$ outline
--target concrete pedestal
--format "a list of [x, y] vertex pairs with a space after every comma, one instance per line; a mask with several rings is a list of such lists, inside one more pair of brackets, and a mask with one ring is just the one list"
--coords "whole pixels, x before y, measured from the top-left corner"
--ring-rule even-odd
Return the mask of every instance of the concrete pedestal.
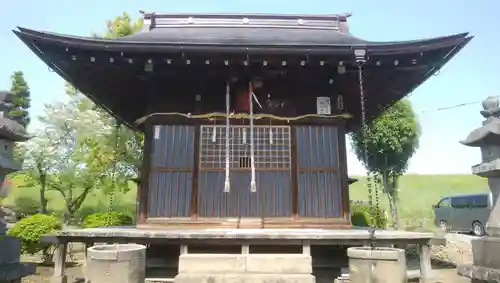
[[117, 244], [115, 245], [105, 245], [90, 247], [87, 251], [87, 259], [86, 270], [88, 278], [91, 282], [98, 282], [121, 283], [125, 282], [130, 283], [145, 283], [146, 257], [146, 247], [142, 245], [130, 244]]
[[34, 264], [20, 263], [21, 246], [20, 239], [15, 237], [0, 235], [0, 283], [6, 283], [15, 282], [28, 275], [35, 273], [36, 266]]
[[486, 237], [472, 240], [473, 265], [464, 265], [458, 266], [457, 271], [460, 275], [476, 280], [475, 282], [500, 282], [500, 238], [496, 237]]
[[315, 283], [315, 278], [311, 275], [312, 271], [312, 263], [311, 256], [299, 254], [185, 254], [180, 256], [179, 261], [179, 273], [175, 278], [175, 283], [265, 283]]
[[348, 249], [350, 282], [355, 283], [377, 282], [384, 283], [407, 283], [406, 268], [407, 270], [405, 253], [404, 249], [384, 248], [355, 247]]

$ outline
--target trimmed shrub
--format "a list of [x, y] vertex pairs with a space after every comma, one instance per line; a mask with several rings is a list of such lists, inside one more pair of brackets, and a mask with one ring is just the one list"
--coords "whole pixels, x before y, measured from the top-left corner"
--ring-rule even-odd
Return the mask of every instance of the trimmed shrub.
[[14, 199], [14, 204], [12, 205], [12, 209], [16, 214], [19, 218], [22, 218], [33, 215], [38, 214], [41, 210], [40, 202], [37, 200], [31, 197], [27, 196], [19, 196]]
[[84, 220], [82, 224], [83, 229], [84, 228], [110, 227], [117, 226], [125, 226], [133, 224], [133, 219], [129, 215], [119, 212], [98, 212], [100, 213], [89, 214]]
[[106, 209], [95, 206], [82, 206], [79, 210], [75, 212], [74, 216], [73, 223], [77, 223], [77, 225], [81, 225], [86, 218], [91, 215], [94, 214], [109, 211]]
[[137, 204], [134, 202], [128, 202], [122, 201], [120, 202], [115, 203], [111, 206], [111, 210], [114, 211], [118, 211], [130, 217], [134, 222], [135, 224], [136, 212]]
[[44, 261], [50, 261], [52, 257], [51, 252], [52, 245], [40, 242], [42, 236], [59, 231], [62, 229], [60, 220], [56, 217], [51, 215], [35, 214], [35, 215], [24, 218], [15, 224], [12, 228], [8, 230], [7, 235], [21, 238], [21, 245], [22, 253], [35, 254], [42, 251], [44, 255]]
[[[369, 227], [371, 222], [371, 206], [364, 204], [350, 204], [351, 212], [351, 221], [352, 225], [362, 227]], [[374, 208], [375, 217], [374, 218], [376, 228], [386, 228], [387, 222], [388, 221], [385, 214], [383, 209], [378, 208]]]

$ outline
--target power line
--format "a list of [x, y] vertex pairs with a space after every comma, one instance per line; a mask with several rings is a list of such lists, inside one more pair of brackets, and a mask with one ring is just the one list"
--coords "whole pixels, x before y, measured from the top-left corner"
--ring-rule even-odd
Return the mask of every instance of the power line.
[[[426, 110], [420, 111], [418, 112], [422, 114], [426, 113], [429, 113], [442, 111], [449, 110], [466, 106], [476, 104], [482, 103], [485, 100], [478, 100], [480, 101], [476, 101], [461, 103], [457, 104], [433, 109]], [[500, 98], [500, 96], [492, 96], [495, 98]]]

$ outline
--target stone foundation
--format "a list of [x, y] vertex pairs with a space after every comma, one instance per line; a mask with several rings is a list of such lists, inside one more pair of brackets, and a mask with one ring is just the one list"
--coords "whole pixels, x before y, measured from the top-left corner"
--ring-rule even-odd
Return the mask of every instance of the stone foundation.
[[258, 283], [262, 282], [271, 283], [315, 283], [315, 279], [312, 273], [312, 261], [311, 256], [299, 254], [184, 254], [179, 257], [179, 273], [175, 278], [175, 283], [230, 283], [234, 282], [243, 283]]

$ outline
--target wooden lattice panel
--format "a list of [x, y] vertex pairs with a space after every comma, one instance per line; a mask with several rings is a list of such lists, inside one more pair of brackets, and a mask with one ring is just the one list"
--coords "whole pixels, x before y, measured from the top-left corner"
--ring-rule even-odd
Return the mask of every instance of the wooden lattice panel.
[[[286, 126], [254, 126], [254, 143], [255, 165], [255, 169], [291, 169], [291, 142], [290, 127]], [[224, 169], [226, 162], [226, 126], [202, 126], [201, 131], [201, 137], [200, 167], [203, 169]], [[250, 168], [251, 147], [250, 144], [250, 126], [231, 126], [229, 134], [230, 156], [230, 168]]]

